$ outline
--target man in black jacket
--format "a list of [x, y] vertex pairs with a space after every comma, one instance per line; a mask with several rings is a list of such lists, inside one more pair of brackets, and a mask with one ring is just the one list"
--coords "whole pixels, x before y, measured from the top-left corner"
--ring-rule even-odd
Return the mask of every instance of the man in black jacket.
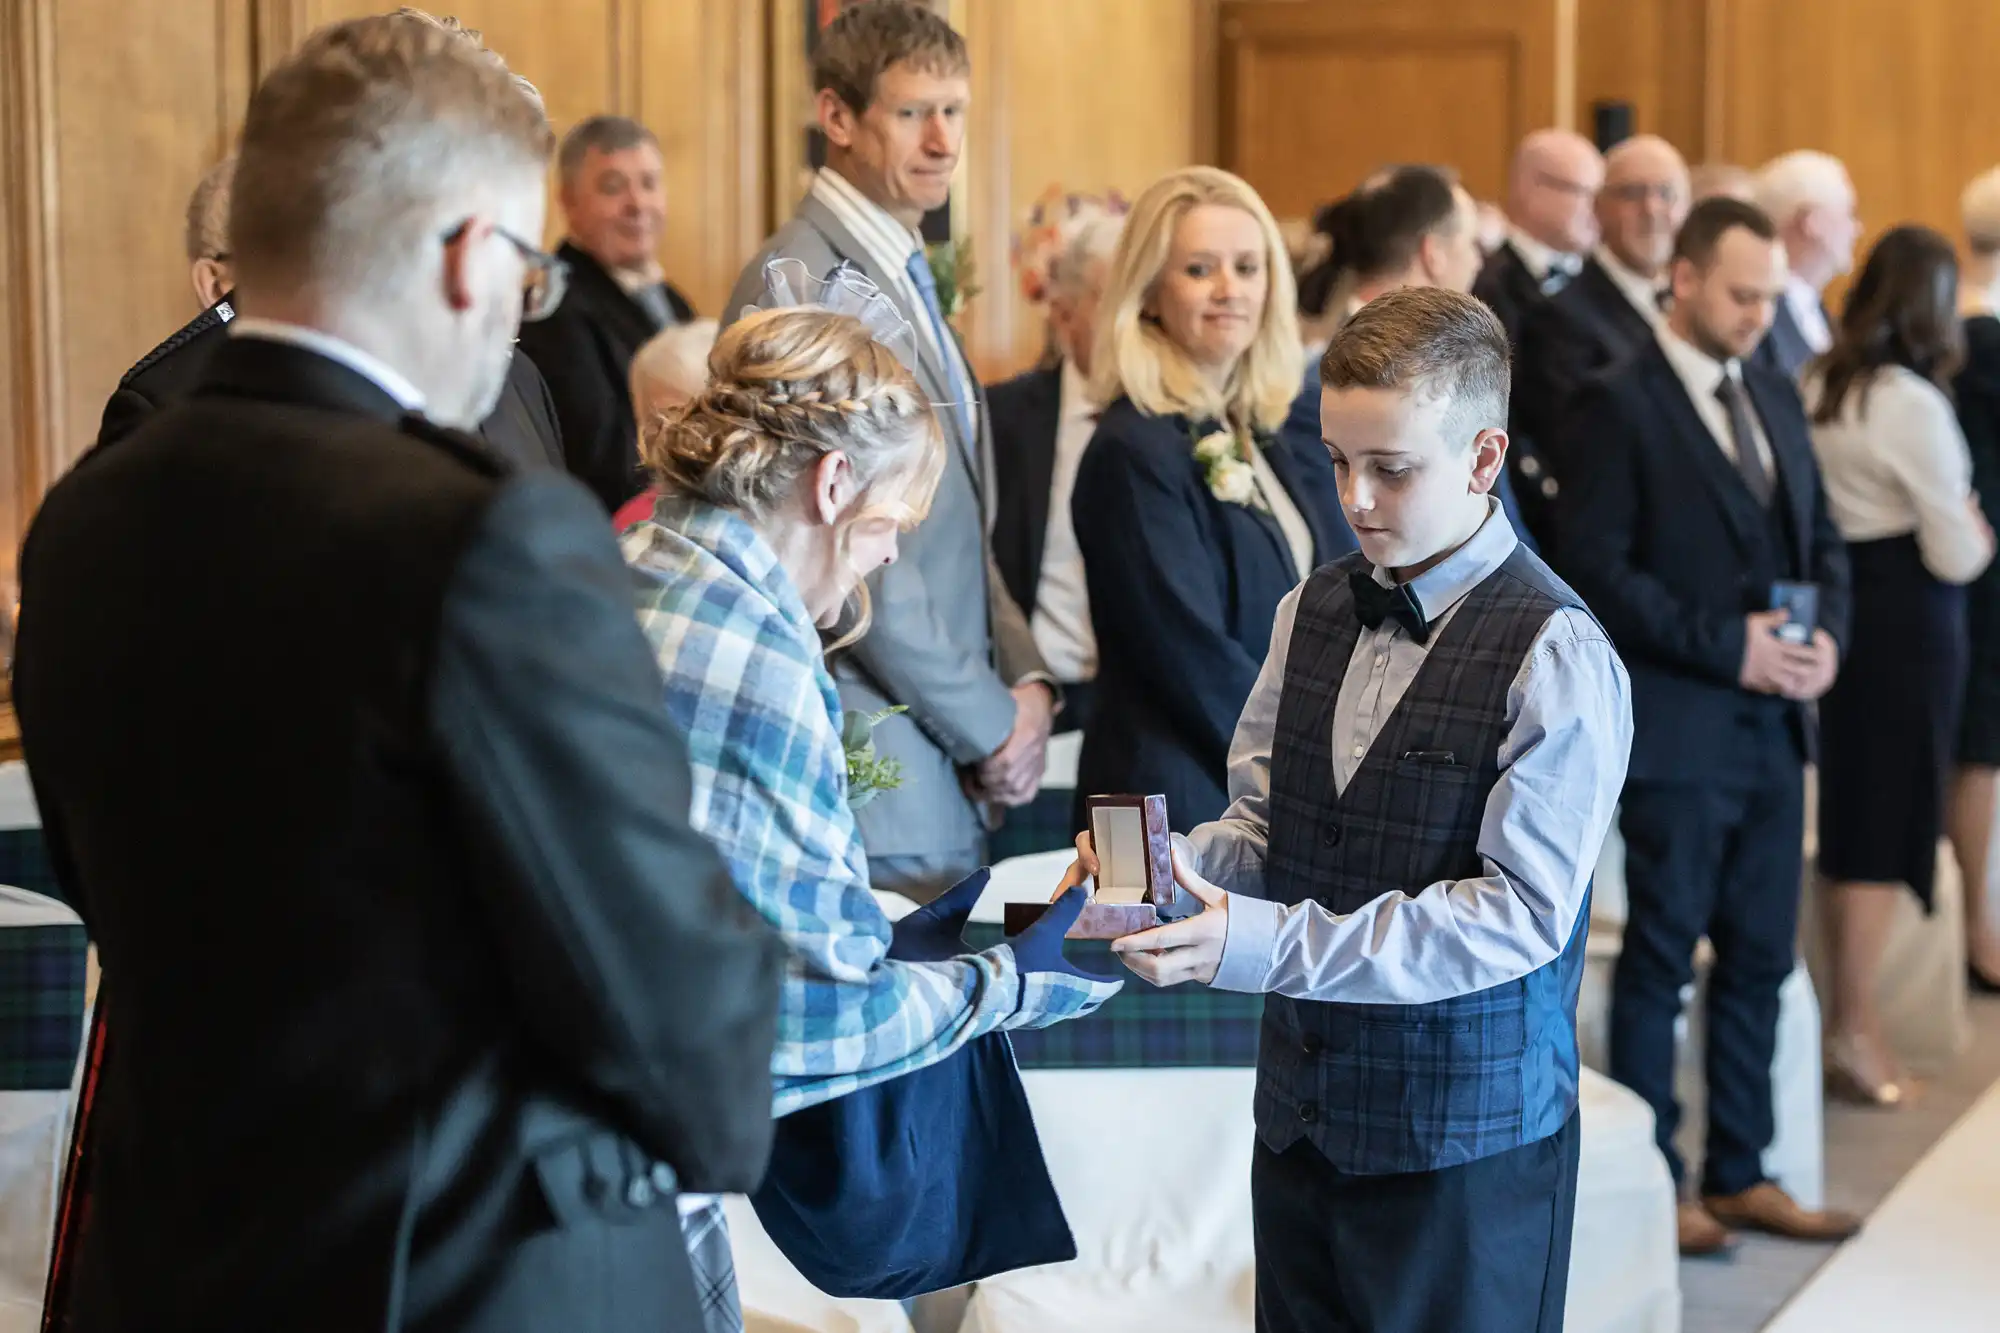
[[1640, 136], [1620, 142], [1606, 157], [1606, 175], [1595, 206], [1603, 241], [1563, 290], [1522, 319], [1514, 398], [1515, 426], [1541, 445], [1542, 464], [1561, 483], [1569, 460], [1562, 456], [1562, 441], [1572, 438], [1563, 421], [1572, 397], [1586, 380], [1651, 344], [1676, 233], [1689, 208], [1688, 174], [1682, 157], [1668, 142], [1655, 136]]
[[[1801, 403], [1791, 383], [1749, 360], [1769, 325], [1786, 273], [1771, 221], [1751, 204], [1715, 197], [1694, 209], [1675, 244], [1672, 314], [1629, 361], [1580, 390], [1570, 418], [1572, 471], [1563, 476], [1557, 564], [1610, 634], [1631, 675], [1635, 733], [1621, 807], [1630, 909], [1613, 983], [1609, 1071], [1653, 1106], [1659, 1146], [1680, 1184], [1685, 1174], [1676, 1146], [1675, 1029], [1698, 941], [1706, 934], [1715, 952], [1707, 993], [1708, 1132], [1699, 1195], [1680, 1204], [1682, 1252], [1709, 1254], [1728, 1247], [1730, 1226], [1804, 1239], [1842, 1239], [1860, 1225], [1851, 1215], [1804, 1210], [1763, 1173], [1761, 1157], [1773, 1137], [1771, 1073], [1782, 985], [1794, 968], [1802, 869], [1803, 771], [1815, 752], [1810, 705], [1832, 686], [1847, 625], [1849, 582], [1846, 547], [1831, 522]], [[1776, 592], [1781, 582], [1817, 585], [1817, 621], [1792, 626]]]
[[657, 331], [693, 318], [693, 307], [663, 276], [656, 256], [666, 216], [662, 158], [655, 137], [643, 126], [624, 117], [600, 116], [579, 123], [563, 140], [557, 164], [568, 237], [557, 252], [569, 268], [569, 293], [551, 320], [522, 329], [522, 344], [548, 379], [560, 425], [567, 468], [595, 492], [606, 509], [613, 512], [645, 487], [638, 465], [635, 418], [630, 398], [629, 373], [634, 355]]
[[[227, 223], [233, 188], [233, 160], [224, 160], [205, 174], [189, 204], [188, 246], [198, 292], [214, 290], [213, 300], [192, 320], [157, 346], [126, 373], [104, 408], [97, 444], [101, 448], [130, 434], [158, 407], [182, 395], [196, 382], [236, 310], [232, 292], [214, 285], [226, 278], [229, 247]], [[508, 367], [505, 391], [491, 416], [479, 425], [479, 434], [499, 455], [517, 467], [562, 467], [561, 439], [549, 390], [532, 361], [517, 350]]]
[[92, 1190], [65, 1318], [80, 1333], [141, 1327], [603, 1331], [700, 1326], [674, 1194], [753, 1188], [766, 1159], [780, 945], [686, 821], [690, 779], [601, 509], [575, 482], [548, 470], [513, 474], [465, 434], [498, 400], [527, 278], [554, 262], [527, 242], [541, 227], [548, 125], [492, 64], [434, 27], [391, 16], [322, 29], [264, 83], [247, 113], [232, 220], [239, 311], [192, 391], [52, 490], [26, 541], [15, 697], [52, 859], [103, 953], [110, 1034], [94, 1110]]

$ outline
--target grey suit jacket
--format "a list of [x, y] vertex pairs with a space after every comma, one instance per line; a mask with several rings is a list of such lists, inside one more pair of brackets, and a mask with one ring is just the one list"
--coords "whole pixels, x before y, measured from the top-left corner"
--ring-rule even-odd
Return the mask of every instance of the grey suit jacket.
[[[978, 856], [984, 833], [979, 814], [960, 788], [957, 766], [977, 763], [1006, 742], [1016, 715], [1009, 686], [1046, 671], [1024, 616], [1003, 586], [989, 548], [994, 486], [990, 422], [977, 385], [976, 439], [966, 439], [957, 411], [937, 411], [950, 455], [928, 518], [902, 542], [899, 562], [870, 576], [873, 624], [861, 642], [837, 655], [832, 666], [845, 710], [873, 712], [896, 703], [910, 710], [881, 723], [874, 732], [877, 751], [904, 764], [903, 784], [857, 812], [870, 856]], [[725, 326], [762, 297], [764, 264], [776, 257], [796, 258], [819, 277], [845, 259], [877, 283], [913, 323], [928, 316], [910, 303], [830, 209], [811, 196], [745, 268], [721, 315]], [[918, 383], [935, 402], [950, 401], [948, 373], [919, 335]]]

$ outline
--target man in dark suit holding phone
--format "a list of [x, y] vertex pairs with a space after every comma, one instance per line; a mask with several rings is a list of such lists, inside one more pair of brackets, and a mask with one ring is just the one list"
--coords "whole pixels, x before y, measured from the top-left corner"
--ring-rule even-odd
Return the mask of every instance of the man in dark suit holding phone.
[[551, 300], [553, 258], [538, 251], [549, 127], [501, 67], [433, 24], [393, 15], [323, 28], [265, 80], [246, 114], [232, 224], [239, 309], [192, 390], [52, 489], [25, 544], [15, 697], [52, 863], [103, 954], [108, 1033], [92, 1111], [90, 1193], [57, 1326], [78, 1333], [142, 1327], [612, 1332], [701, 1326], [675, 1195], [754, 1188], [771, 1145], [769, 1074], [782, 948], [689, 822], [690, 775], [601, 505], [556, 470], [513, 472], [467, 433], [499, 400], [518, 319]]
[[[1706, 934], [1716, 951], [1708, 992], [1708, 1137], [1699, 1196], [1679, 1206], [1682, 1253], [1723, 1251], [1735, 1226], [1803, 1239], [1841, 1239], [1859, 1226], [1850, 1215], [1805, 1210], [1763, 1175], [1761, 1156], [1774, 1134], [1770, 1072], [1782, 985], [1793, 969], [1802, 866], [1803, 770], [1815, 750], [1809, 704], [1832, 687], [1847, 626], [1848, 571], [1845, 547], [1830, 520], [1800, 398], [1789, 382], [1750, 361], [1786, 281], [1783, 253], [1770, 220], [1749, 203], [1718, 197], [1695, 207], [1675, 242], [1672, 313], [1635, 357], [1580, 390], [1569, 419], [1556, 563], [1603, 622], [1632, 673], [1636, 731], [1621, 811], [1631, 908], [1612, 990], [1610, 1072], [1653, 1105], [1660, 1147], [1680, 1185], [1685, 1169], [1675, 1147], [1674, 1030], [1697, 943]], [[1789, 631], [1797, 583], [1816, 585], [1817, 623]]]

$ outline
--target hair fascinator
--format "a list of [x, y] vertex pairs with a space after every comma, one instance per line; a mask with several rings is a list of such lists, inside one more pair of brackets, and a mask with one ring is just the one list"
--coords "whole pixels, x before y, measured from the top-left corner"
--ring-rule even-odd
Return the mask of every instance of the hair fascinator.
[[741, 315], [789, 307], [812, 307], [858, 319], [876, 341], [889, 349], [913, 374], [919, 362], [914, 328], [888, 296], [857, 268], [845, 260], [837, 265], [822, 280], [813, 277], [801, 259], [775, 258], [765, 264], [763, 292], [758, 302], [744, 306]]

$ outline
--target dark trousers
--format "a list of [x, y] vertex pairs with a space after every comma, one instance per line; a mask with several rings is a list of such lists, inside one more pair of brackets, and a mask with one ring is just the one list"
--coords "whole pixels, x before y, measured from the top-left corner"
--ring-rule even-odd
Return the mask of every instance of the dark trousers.
[[1629, 913], [1613, 981], [1610, 1011], [1610, 1074], [1649, 1102], [1655, 1114], [1657, 1139], [1678, 1187], [1686, 1173], [1674, 1142], [1681, 1112], [1674, 1094], [1675, 1032], [1683, 987], [1693, 980], [1693, 953], [1704, 933], [1715, 951], [1706, 995], [1706, 1079], [1708, 1110], [1702, 1193], [1738, 1194], [1765, 1179], [1760, 1157], [1774, 1135], [1770, 1073], [1778, 1026], [1780, 989], [1794, 968], [1802, 867], [1803, 785], [1801, 758], [1788, 736], [1774, 735], [1742, 764], [1717, 766], [1731, 780], [1704, 785], [1629, 782], [1623, 794], [1620, 825], [1625, 839]]
[[1541, 1141], [1459, 1166], [1429, 1172], [1359, 1176], [1339, 1170], [1304, 1139], [1281, 1154], [1256, 1145], [1252, 1181], [1256, 1261], [1256, 1326], [1259, 1333], [1560, 1333], [1563, 1323], [1575, 1204], [1580, 1121], [1574, 1113], [1560, 1130]]

